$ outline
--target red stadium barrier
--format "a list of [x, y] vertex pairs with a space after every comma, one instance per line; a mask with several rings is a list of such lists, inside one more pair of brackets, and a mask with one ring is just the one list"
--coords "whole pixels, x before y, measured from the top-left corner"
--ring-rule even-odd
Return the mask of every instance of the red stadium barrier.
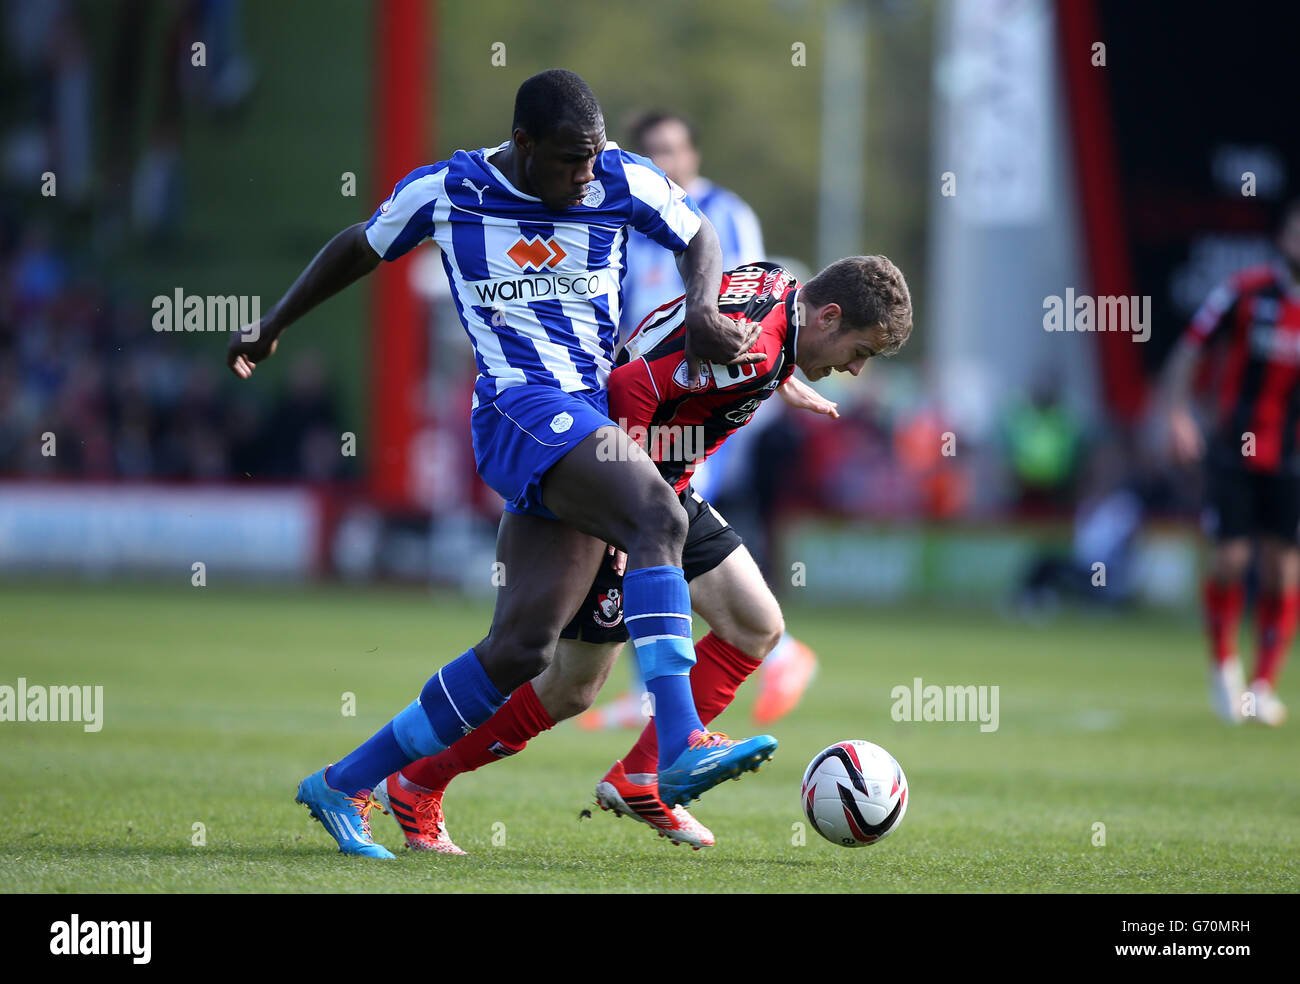
[[[1121, 206], [1120, 187], [1112, 121], [1110, 117], [1105, 70], [1093, 66], [1090, 59], [1092, 44], [1101, 38], [1094, 0], [1079, 0], [1057, 5], [1058, 39], [1070, 118], [1070, 129], [1075, 153], [1081, 217], [1093, 295], [1128, 297], [1135, 293], [1128, 235]], [[1103, 390], [1107, 407], [1121, 420], [1133, 420], [1141, 413], [1147, 394], [1140, 354], [1125, 333], [1099, 332]]]
[[[420, 425], [419, 393], [425, 364], [425, 341], [419, 300], [411, 286], [407, 264], [385, 265], [373, 275], [369, 379], [370, 433], [369, 483], [372, 497], [383, 506], [404, 507], [412, 502], [412, 445]], [[385, 0], [379, 5], [375, 39], [375, 73], [373, 98], [376, 192], [375, 201], [386, 200], [396, 182], [415, 167], [432, 160], [434, 92], [432, 10], [427, 0]]]

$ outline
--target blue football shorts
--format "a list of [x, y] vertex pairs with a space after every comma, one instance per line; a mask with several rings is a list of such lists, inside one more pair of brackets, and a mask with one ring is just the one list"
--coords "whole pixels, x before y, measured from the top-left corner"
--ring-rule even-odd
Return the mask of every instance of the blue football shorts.
[[507, 511], [553, 519], [558, 518], [542, 505], [540, 483], [547, 471], [584, 439], [602, 426], [617, 426], [608, 416], [607, 392], [587, 390], [568, 393], [554, 386], [527, 384], [506, 388], [489, 403], [479, 403], [471, 412], [471, 429], [478, 475], [505, 500]]

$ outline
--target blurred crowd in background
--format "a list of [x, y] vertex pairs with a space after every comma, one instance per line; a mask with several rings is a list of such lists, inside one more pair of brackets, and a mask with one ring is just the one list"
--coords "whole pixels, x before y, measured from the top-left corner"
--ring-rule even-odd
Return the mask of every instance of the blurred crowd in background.
[[[367, 448], [340, 454], [340, 434], [366, 434], [366, 319], [334, 300], [311, 319], [338, 331], [294, 334], [257, 386], [238, 386], [223, 367], [224, 337], [185, 338], [150, 330], [150, 298], [175, 284], [150, 282], [154, 268], [206, 270], [235, 258], [257, 272], [264, 311], [333, 229], [364, 218], [373, 206], [366, 93], [347, 109], [315, 106], [337, 129], [308, 124], [309, 139], [284, 134], [318, 89], [368, 75], [371, 50], [353, 37], [366, 11], [340, 4], [309, 24], [227, 0], [123, 0], [110, 4], [3, 0], [0, 146], [0, 478], [196, 481], [307, 481], [363, 491]], [[769, 401], [727, 460], [708, 475], [710, 496], [763, 557], [774, 530], [790, 514], [856, 519], [984, 520], [1046, 517], [1072, 525], [1078, 555], [1123, 557], [1146, 515], [1192, 516], [1197, 498], [1195, 482], [1172, 481], [1139, 445], [1137, 431], [1097, 411], [1098, 398], [1076, 399], [1089, 365], [1072, 372], [1068, 354], [1029, 373], [988, 379], [978, 424], [933, 357], [936, 347], [956, 352], [933, 310], [925, 209], [934, 207], [934, 189], [896, 186], [930, 154], [927, 87], [902, 85], [871, 111], [865, 173], [889, 182], [864, 214], [871, 231], [857, 249], [892, 254], [912, 284], [917, 330], [900, 356], [867, 369], [865, 382], [833, 378], [820, 388], [841, 405], [834, 422]], [[474, 363], [432, 262], [415, 256], [407, 262], [426, 302], [431, 362], [424, 408], [428, 420], [420, 450], [425, 514], [493, 519], [501, 503], [474, 478], [465, 411]], [[666, 96], [639, 90], [592, 40], [590, 80], [599, 96], [607, 90], [608, 135], [630, 149], [651, 152], [629, 122], [638, 110], [681, 112], [693, 125], [690, 151], [700, 153], [698, 197], [756, 182], [731, 138], [750, 131], [725, 104], [680, 106], [680, 79], [665, 83]], [[777, 110], [768, 122], [804, 136], [773, 148], [762, 194], [745, 194], [766, 245], [765, 255], [805, 277], [816, 271], [811, 218], [796, 228], [788, 198], [808, 215], [817, 192], [814, 173], [791, 173], [818, 122]], [[937, 4], [849, 4], [873, 12], [871, 84], [909, 64], [936, 62]], [[443, 79], [437, 154], [503, 139], [508, 97], [523, 74], [513, 67], [478, 103], [452, 98]], [[245, 181], [263, 208], [290, 202], [270, 225], [204, 236], [221, 221], [224, 199], [211, 190], [217, 148], [254, 148]], [[1031, 587], [1080, 582], [1070, 557], [1045, 557], [1028, 578]], [[795, 25], [834, 5], [792, 2], [772, 8]], [[266, 84], [286, 59], [296, 63], [299, 91]], [[319, 186], [300, 168], [326, 149], [332, 156]], [[1004, 333], [1047, 345], [1034, 316]], [[310, 37], [333, 37], [337, 55], [326, 70]], [[446, 48], [441, 73], [462, 71], [469, 54]], [[194, 73], [191, 38], [207, 38], [205, 72]], [[303, 50], [290, 50], [267, 34], [303, 32]], [[339, 171], [361, 185], [356, 197], [338, 197]], [[440, 6], [447, 34], [466, 35], [445, 23], [470, 14]], [[290, 114], [257, 104], [270, 97], [300, 108]], [[490, 15], [527, 33], [504, 6]], [[554, 39], [560, 60], [579, 38]], [[1042, 288], [1026, 277], [1031, 313]], [[936, 69], [939, 90], [961, 80]], [[680, 17], [684, 50], [697, 38]], [[32, 176], [54, 174], [57, 194]], [[745, 47], [717, 56], [745, 60]]]
[[[0, 149], [6, 191], [0, 211], [0, 476], [224, 481], [241, 475], [278, 480], [331, 480], [355, 474], [355, 459], [339, 456], [340, 412], [322, 361], [310, 352], [296, 359], [282, 393], [235, 392], [221, 379], [218, 342], [205, 352], [150, 330], [150, 298], [126, 288], [105, 272], [106, 263], [126, 251], [157, 252], [183, 234], [185, 169], [180, 145], [182, 114], [236, 117], [242, 103], [252, 95], [253, 69], [238, 47], [238, 4], [232, 0], [195, 0], [166, 7], [161, 48], [149, 49], [145, 24], [157, 6], [132, 0], [109, 7], [112, 44], [101, 47], [111, 62], [107, 125], [93, 125], [96, 76], [83, 8], [63, 0], [34, 3], [4, 3], [5, 78]], [[205, 53], [214, 71], [200, 75], [184, 72], [196, 23], [214, 43]], [[153, 106], [138, 142], [132, 138], [135, 108], [148, 85]], [[33, 185], [32, 174], [52, 175], [52, 182]], [[148, 62], [157, 62], [157, 75], [145, 76]], [[184, 80], [206, 79], [202, 90]]]
[[[336, 453], [342, 422], [324, 364], [311, 353], [290, 355], [289, 383], [275, 399], [250, 388], [235, 392], [221, 377], [216, 341], [205, 352], [148, 331], [149, 298], [126, 290], [103, 272], [105, 253], [157, 249], [184, 235], [186, 180], [180, 133], [185, 114], [232, 117], [222, 125], [238, 127], [240, 105], [256, 96], [254, 67], [240, 45], [239, 4], [233, 0], [193, 0], [168, 6], [158, 49], [146, 48], [145, 18], [157, 14], [154, 4], [129, 0], [113, 5], [110, 43], [100, 45], [111, 66], [107, 125], [92, 126], [94, 74], [87, 25], [79, 5], [61, 0], [35, 4], [10, 1], [4, 5], [5, 111], [0, 140], [7, 191], [0, 217], [0, 475], [214, 480], [240, 476], [316, 480], [356, 476], [355, 460]], [[925, 397], [914, 359], [885, 371], [905, 378], [845, 391], [844, 419], [835, 424], [770, 410], [772, 432], [738, 466], [734, 488], [754, 488], [765, 512], [784, 505], [854, 515], [951, 517], [1017, 503], [1057, 506], [1067, 500], [1081, 470], [1088, 438], [1082, 422], [1050, 399], [1028, 398], [1006, 425], [1003, 444], [984, 456], [943, 456], [941, 434], [961, 426], [941, 418], [936, 404]], [[197, 91], [184, 69], [195, 24], [220, 43], [206, 53], [215, 66], [206, 88]], [[130, 108], [150, 84], [152, 111], [134, 140]], [[30, 175], [49, 171], [57, 177], [57, 194], [44, 197]], [[42, 433], [66, 436], [57, 455], [42, 455]]]

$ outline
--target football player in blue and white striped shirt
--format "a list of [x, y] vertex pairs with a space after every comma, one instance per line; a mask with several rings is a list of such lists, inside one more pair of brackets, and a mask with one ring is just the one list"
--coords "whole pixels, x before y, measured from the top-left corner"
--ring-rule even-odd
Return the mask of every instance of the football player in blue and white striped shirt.
[[757, 766], [777, 744], [769, 735], [736, 743], [703, 727], [696, 712], [688, 678], [694, 659], [689, 593], [680, 562], [687, 523], [685, 510], [649, 459], [608, 416], [605, 388], [617, 339], [627, 229], [634, 228], [675, 254], [686, 289], [687, 354], [693, 382], [701, 361], [750, 364], [766, 357], [748, 352], [759, 331], [719, 314], [718, 295], [723, 267], [716, 234], [686, 193], [650, 162], [606, 141], [602, 110], [588, 85], [571, 71], [551, 70], [526, 79], [517, 93], [510, 141], [417, 169], [403, 179], [367, 223], [354, 225], [331, 240], [254, 331], [231, 341], [226, 361], [242, 379], [273, 352], [284, 328], [340, 289], [431, 236], [440, 246], [456, 305], [473, 345], [478, 371], [471, 421], [478, 474], [506, 500], [496, 554], [506, 573], [487, 637], [433, 674], [413, 702], [359, 748], [303, 780], [297, 797], [335, 838], [344, 853], [385, 858], [393, 855], [371, 838], [369, 816], [376, 784], [418, 758], [438, 753], [487, 720], [512, 692], [548, 666], [561, 630], [583, 602], [609, 543], [627, 552], [623, 610], [642, 674], [654, 702], [661, 778], [708, 775], [720, 782]]

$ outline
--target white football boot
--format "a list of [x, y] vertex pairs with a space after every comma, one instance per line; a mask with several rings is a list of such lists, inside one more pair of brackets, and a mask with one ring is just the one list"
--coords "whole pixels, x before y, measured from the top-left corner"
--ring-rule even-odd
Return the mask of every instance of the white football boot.
[[1245, 682], [1240, 660], [1234, 656], [1220, 664], [1212, 664], [1210, 668], [1210, 699], [1213, 710], [1222, 720], [1229, 724], [1240, 724], [1242, 720], [1242, 697], [1245, 690]]
[[1270, 683], [1262, 678], [1252, 682], [1243, 701], [1246, 718], [1273, 727], [1279, 727], [1285, 722], [1287, 715], [1287, 708], [1276, 695]]

